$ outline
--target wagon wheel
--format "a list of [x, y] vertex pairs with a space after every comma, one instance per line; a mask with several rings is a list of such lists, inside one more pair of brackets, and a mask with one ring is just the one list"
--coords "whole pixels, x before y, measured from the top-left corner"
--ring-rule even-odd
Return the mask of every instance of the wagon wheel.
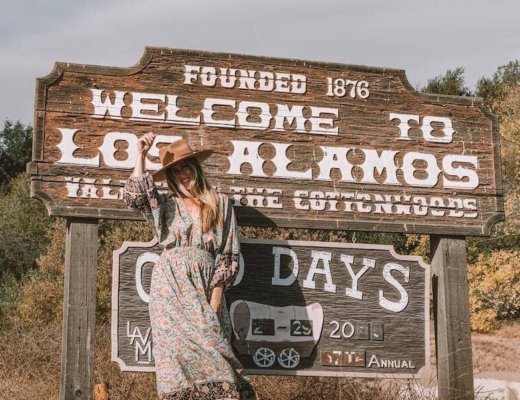
[[275, 361], [275, 353], [271, 349], [263, 347], [259, 348], [259, 350], [258, 348], [253, 357], [253, 359], [256, 365], [262, 368], [267, 368], [273, 365]]
[[282, 350], [278, 357], [278, 361], [281, 366], [285, 368], [294, 368], [299, 364], [300, 360], [300, 356], [298, 352], [293, 348], [289, 348]]

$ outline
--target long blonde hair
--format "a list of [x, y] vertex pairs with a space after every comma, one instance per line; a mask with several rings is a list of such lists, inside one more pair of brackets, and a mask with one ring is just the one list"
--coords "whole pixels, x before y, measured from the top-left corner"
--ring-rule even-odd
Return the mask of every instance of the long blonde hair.
[[178, 197], [183, 197], [194, 198], [200, 200], [200, 213], [203, 232], [207, 232], [223, 222], [223, 216], [221, 211], [220, 198], [209, 182], [200, 162], [197, 158], [192, 157], [184, 160], [191, 173], [190, 190], [189, 192], [178, 180], [176, 175], [171, 167], [166, 170], [166, 181], [171, 191]]

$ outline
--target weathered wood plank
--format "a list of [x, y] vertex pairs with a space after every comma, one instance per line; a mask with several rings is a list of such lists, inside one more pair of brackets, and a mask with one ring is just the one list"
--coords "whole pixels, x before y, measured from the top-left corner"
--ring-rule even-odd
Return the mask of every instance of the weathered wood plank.
[[[493, 223], [503, 219], [502, 188], [500, 177], [497, 122], [476, 99], [421, 94], [414, 91], [402, 70], [375, 68], [328, 63], [158, 48], [147, 48], [144, 56], [134, 68], [119, 68], [58, 64], [49, 76], [37, 81], [37, 142], [32, 173], [34, 194], [47, 193], [53, 201], [48, 206], [53, 215], [76, 216], [76, 208], [88, 207], [81, 213], [119, 218], [125, 206], [117, 198], [122, 183], [132, 170], [136, 140], [151, 129], [159, 135], [149, 154], [146, 168], [151, 171], [158, 168], [158, 148], [180, 137], [186, 138], [194, 149], [211, 148], [216, 152], [204, 163], [211, 182], [243, 205], [242, 222], [251, 225], [256, 223], [256, 214], [262, 214], [276, 226], [289, 226], [303, 222], [338, 229], [350, 229], [350, 222], [364, 230], [389, 229], [400, 232], [435, 233], [429, 227], [452, 230], [461, 228], [464, 235], [488, 235]], [[375, 204], [387, 196], [392, 198], [392, 212], [381, 211]]]
[[92, 400], [93, 390], [93, 378], [95, 323], [96, 293], [96, 282], [98, 223], [95, 219], [78, 219], [68, 218], [67, 223], [65, 265], [62, 358], [60, 396], [60, 400]]
[[467, 273], [465, 238], [460, 236], [449, 236], [431, 235], [431, 249], [433, 276], [433, 287], [436, 345], [438, 395], [440, 399], [474, 399], [474, 392], [469, 306], [469, 299]]

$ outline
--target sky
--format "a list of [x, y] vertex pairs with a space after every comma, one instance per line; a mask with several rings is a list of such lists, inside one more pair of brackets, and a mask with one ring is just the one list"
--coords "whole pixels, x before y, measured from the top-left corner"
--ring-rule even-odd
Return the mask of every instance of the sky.
[[467, 87], [473, 90], [479, 78], [492, 76], [500, 66], [520, 58], [520, 0], [264, 0], [129, 0], [0, 0], [0, 124], [6, 120], [19, 121], [27, 125], [33, 125], [35, 83], [37, 78], [48, 75], [56, 62], [119, 67], [131, 67], [137, 63], [147, 46], [211, 51], [403, 69], [412, 85], [417, 88], [425, 86], [428, 80], [457, 67], [464, 67]]

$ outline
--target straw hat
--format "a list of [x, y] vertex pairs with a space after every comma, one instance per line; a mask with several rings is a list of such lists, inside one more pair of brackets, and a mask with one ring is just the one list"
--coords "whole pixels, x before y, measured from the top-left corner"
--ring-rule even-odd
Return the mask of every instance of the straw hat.
[[201, 162], [208, 158], [213, 152], [213, 150], [192, 151], [187, 141], [183, 139], [180, 139], [159, 149], [159, 156], [162, 166], [163, 167], [153, 174], [153, 181], [161, 181], [166, 179], [165, 171], [174, 164], [186, 159], [195, 157]]

